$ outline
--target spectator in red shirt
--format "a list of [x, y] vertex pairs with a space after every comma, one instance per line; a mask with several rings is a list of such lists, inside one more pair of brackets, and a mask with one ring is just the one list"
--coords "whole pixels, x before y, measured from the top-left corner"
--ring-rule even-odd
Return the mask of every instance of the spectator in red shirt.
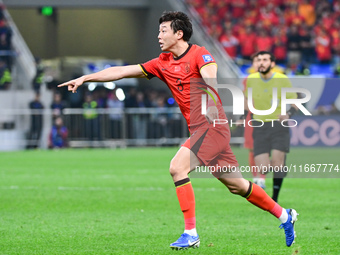
[[246, 26], [254, 25], [256, 23], [258, 14], [256, 10], [252, 10], [248, 8], [245, 11], [245, 13], [242, 19], [243, 24]]
[[316, 42], [316, 51], [318, 60], [323, 64], [329, 64], [331, 60], [331, 41], [330, 37], [327, 33], [326, 30], [322, 29], [320, 33], [316, 38], [315, 40]]
[[285, 14], [286, 24], [289, 27], [293, 25], [295, 25], [299, 26], [304, 22], [304, 18], [299, 14], [296, 6], [294, 6], [287, 10]]
[[246, 31], [245, 25], [244, 24], [240, 22], [241, 23], [238, 23], [232, 26], [232, 31], [233, 35], [236, 35], [234, 36], [239, 37], [239, 35], [244, 34]]
[[330, 32], [332, 42], [331, 43], [331, 47], [333, 55], [334, 64], [337, 66], [340, 65], [340, 21], [338, 18], [334, 23], [332, 28]]
[[193, 7], [195, 9], [199, 16], [202, 16], [206, 11], [205, 0], [186, 0], [186, 1], [188, 5]]
[[210, 16], [212, 15], [212, 11], [208, 8], [205, 8], [204, 13], [203, 11], [200, 17], [201, 17], [201, 22], [202, 26], [207, 27], [205, 28], [209, 28], [211, 25], [211, 21]]
[[282, 64], [286, 61], [287, 53], [287, 47], [286, 49], [287, 41], [287, 36], [285, 31], [283, 30], [278, 30], [278, 34], [275, 35], [273, 39], [274, 41], [274, 50], [273, 52], [276, 58], [276, 63], [278, 64]]
[[273, 39], [269, 36], [267, 31], [263, 29], [259, 31], [259, 36], [257, 36], [256, 41], [256, 45], [257, 51], [272, 51], [273, 45]]
[[249, 60], [251, 60], [251, 56], [256, 52], [255, 44], [256, 46], [256, 36], [254, 32], [253, 31], [252, 26], [247, 26], [244, 33], [240, 34], [239, 35], [240, 48], [240, 52], [242, 56], [242, 58]]
[[329, 11], [325, 11], [322, 13], [321, 22], [326, 30], [328, 32], [331, 28], [334, 22], [334, 18], [333, 17]]
[[217, 15], [219, 19], [219, 21], [222, 21], [225, 15], [229, 10], [230, 12], [230, 9], [227, 3], [227, 2], [222, 0], [222, 1], [219, 2], [216, 9], [217, 9]]
[[317, 35], [321, 33], [321, 30], [327, 30], [323, 23], [322, 24], [322, 20], [321, 19], [317, 21], [317, 25], [314, 26], [313, 29], [314, 34]]
[[233, 17], [236, 19], [243, 17], [246, 7], [246, 0], [231, 0], [231, 4], [232, 8]]
[[272, 3], [268, 3], [264, 8], [263, 6], [260, 10], [259, 18], [263, 23], [266, 29], [270, 29], [274, 26], [276, 26], [279, 24], [279, 20], [278, 16], [275, 11], [275, 9]]
[[223, 27], [218, 23], [214, 23], [208, 28], [208, 32], [210, 36], [216, 40], [218, 40], [222, 34], [223, 32]]
[[227, 29], [225, 33], [221, 36], [219, 41], [220, 41], [223, 47], [228, 54], [231, 58], [236, 58], [237, 54], [237, 50], [239, 43], [238, 39], [232, 34], [232, 30], [231, 29]]
[[235, 26], [235, 25], [232, 20], [232, 17], [231, 13], [227, 12], [225, 15], [225, 18], [223, 20], [223, 29], [225, 30], [229, 29], [233, 30]]

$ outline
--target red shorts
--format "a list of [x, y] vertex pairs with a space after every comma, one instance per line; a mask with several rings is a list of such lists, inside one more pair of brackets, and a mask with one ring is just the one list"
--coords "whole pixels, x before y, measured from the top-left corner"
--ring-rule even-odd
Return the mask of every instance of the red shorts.
[[215, 127], [211, 124], [207, 124], [199, 127], [186, 141], [182, 146], [189, 148], [198, 158], [202, 165], [207, 166], [217, 165], [222, 166], [238, 166], [238, 163], [232, 151], [229, 143], [230, 141], [230, 133], [229, 129], [224, 126], [220, 125]]
[[246, 124], [244, 130], [244, 147], [248, 149], [253, 149], [254, 140], [253, 139], [253, 127], [252, 127], [247, 124], [248, 122], [251, 118], [251, 114], [249, 112], [246, 118]]

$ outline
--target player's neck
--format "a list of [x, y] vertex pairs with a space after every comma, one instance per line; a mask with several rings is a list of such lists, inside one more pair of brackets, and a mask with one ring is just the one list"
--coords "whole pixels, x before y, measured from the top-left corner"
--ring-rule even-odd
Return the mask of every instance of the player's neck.
[[173, 55], [174, 58], [178, 58], [179, 57], [187, 50], [189, 46], [188, 42], [182, 41], [184, 42], [181, 42], [177, 43], [175, 47], [170, 51]]
[[265, 74], [261, 73], [260, 74], [261, 78], [265, 80], [269, 80], [273, 75], [273, 73], [274, 72], [270, 71], [269, 72]]

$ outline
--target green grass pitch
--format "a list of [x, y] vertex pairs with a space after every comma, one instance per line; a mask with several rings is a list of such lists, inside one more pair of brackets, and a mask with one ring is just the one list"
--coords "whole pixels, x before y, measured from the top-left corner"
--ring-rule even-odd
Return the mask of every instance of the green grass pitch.
[[[284, 231], [279, 229], [279, 221], [269, 214], [248, 203], [245, 199], [231, 194], [221, 183], [211, 178], [192, 178], [196, 199], [196, 209], [197, 227], [201, 240], [201, 248], [184, 251], [174, 251], [169, 248], [169, 244], [177, 239], [183, 230], [183, 220], [176, 196], [174, 185], [168, 171], [169, 162], [178, 148], [136, 148], [115, 150], [103, 149], [72, 149], [56, 151], [38, 151], [4, 152], [0, 153], [0, 254], [121, 254], [276, 254], [340, 254], [340, 179], [333, 178], [285, 179], [278, 202], [285, 208], [295, 208], [300, 215], [296, 225], [297, 236], [296, 243], [291, 247], [286, 247]], [[289, 154], [288, 163], [298, 164], [313, 163], [339, 163], [340, 149], [303, 149], [293, 148]], [[247, 165], [247, 149], [233, 148], [240, 165]], [[267, 179], [267, 191], [271, 196], [272, 188], [272, 180], [269, 175]]]

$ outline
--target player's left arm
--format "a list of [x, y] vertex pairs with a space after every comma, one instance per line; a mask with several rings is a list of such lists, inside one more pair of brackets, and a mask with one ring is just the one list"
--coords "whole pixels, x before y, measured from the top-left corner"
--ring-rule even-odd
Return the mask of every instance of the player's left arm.
[[[280, 121], [287, 119], [289, 119], [297, 112], [299, 108], [294, 104], [292, 104], [290, 108], [286, 113], [286, 115], [280, 115], [279, 117]], [[287, 93], [286, 95], [288, 99], [293, 99], [297, 98], [297, 93], [293, 92], [294, 93]], [[292, 87], [292, 85], [288, 77], [286, 78], [285, 79], [285, 87]]]
[[[215, 86], [217, 83], [217, 64], [215, 63], [211, 63], [204, 66], [200, 69], [200, 73], [206, 84], [207, 84], [212, 87], [216, 92]], [[209, 123], [213, 123], [213, 120], [218, 119], [218, 110], [213, 100], [214, 99], [209, 98], [207, 111], [206, 118]], [[215, 95], [215, 92], [208, 88], [208, 90], [215, 98], [215, 100], [219, 100], [218, 99], [217, 95]]]

